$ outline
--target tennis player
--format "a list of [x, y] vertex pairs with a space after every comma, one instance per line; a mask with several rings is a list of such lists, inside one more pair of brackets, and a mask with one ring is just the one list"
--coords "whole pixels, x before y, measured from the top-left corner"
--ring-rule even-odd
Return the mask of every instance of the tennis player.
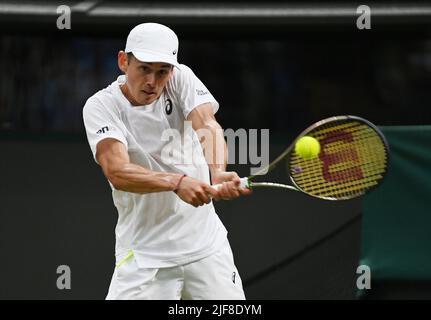
[[[163, 24], [145, 23], [134, 27], [128, 35], [125, 51], [118, 52], [118, 66], [124, 74], [111, 84], [88, 99], [83, 110], [83, 115], [88, 141], [96, 161], [101, 167], [112, 188], [113, 201], [118, 211], [118, 220], [116, 228], [116, 265], [106, 299], [245, 299], [242, 284], [227, 237], [227, 231], [216, 213], [211, 199], [233, 199], [251, 192], [239, 187], [240, 181], [236, 172], [226, 172], [227, 149], [221, 128], [214, 116], [220, 105], [188, 66], [177, 63], [178, 39], [175, 33]], [[184, 155], [185, 146], [191, 146], [192, 161], [179, 161], [173, 156], [166, 161], [166, 154]], [[173, 143], [171, 139], [165, 139], [167, 130], [178, 130], [182, 143]], [[197, 133], [201, 128], [210, 133], [202, 144]], [[222, 188], [216, 191], [211, 184], [223, 183]], [[190, 121], [192, 130], [188, 130], [186, 121]], [[167, 146], [173, 149], [166, 153]]]

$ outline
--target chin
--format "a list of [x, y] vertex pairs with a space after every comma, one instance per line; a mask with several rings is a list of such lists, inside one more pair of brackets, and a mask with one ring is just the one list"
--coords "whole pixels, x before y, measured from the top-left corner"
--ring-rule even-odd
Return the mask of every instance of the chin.
[[157, 99], [145, 99], [142, 104], [145, 105], [147, 105], [152, 103]]
[[158, 97], [143, 97], [139, 102], [141, 105], [145, 105], [150, 104], [157, 100]]

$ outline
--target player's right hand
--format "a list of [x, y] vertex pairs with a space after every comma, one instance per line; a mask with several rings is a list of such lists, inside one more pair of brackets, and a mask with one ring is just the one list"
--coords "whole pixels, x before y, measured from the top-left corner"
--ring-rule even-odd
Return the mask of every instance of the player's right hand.
[[185, 202], [197, 207], [210, 203], [212, 198], [219, 198], [218, 191], [213, 188], [208, 184], [199, 180], [187, 176], [184, 177], [176, 191], [177, 195]]

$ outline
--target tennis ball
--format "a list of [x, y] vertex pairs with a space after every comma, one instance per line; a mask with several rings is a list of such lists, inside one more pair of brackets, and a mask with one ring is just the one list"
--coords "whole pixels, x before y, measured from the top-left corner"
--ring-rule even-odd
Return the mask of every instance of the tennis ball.
[[314, 138], [310, 136], [304, 136], [297, 141], [295, 145], [295, 152], [301, 157], [305, 159], [312, 159], [318, 156], [320, 152], [320, 144], [317, 139]]

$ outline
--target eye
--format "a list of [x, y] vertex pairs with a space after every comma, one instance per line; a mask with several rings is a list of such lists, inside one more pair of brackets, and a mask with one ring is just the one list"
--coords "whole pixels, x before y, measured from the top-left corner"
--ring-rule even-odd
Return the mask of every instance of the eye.
[[140, 66], [140, 70], [144, 72], [145, 73], [146, 73], [150, 72], [150, 68], [146, 66]]
[[164, 76], [168, 74], [168, 70], [164, 69], [158, 71], [159, 75]]

